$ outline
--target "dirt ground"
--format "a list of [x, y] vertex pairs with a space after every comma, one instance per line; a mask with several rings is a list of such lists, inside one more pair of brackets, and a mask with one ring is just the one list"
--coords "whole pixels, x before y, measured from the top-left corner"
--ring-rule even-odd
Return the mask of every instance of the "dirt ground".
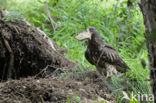
[[117, 103], [114, 101], [116, 101], [114, 96], [110, 94], [110, 92], [106, 86], [101, 80], [97, 78], [95, 72], [93, 71], [88, 73], [92, 75], [90, 76], [86, 76], [85, 78], [81, 79], [67, 78], [69, 79], [62, 79], [57, 77], [49, 78], [39, 78], [31, 77], [25, 78], [18, 80], [8, 80], [7, 82], [1, 83], [0, 84], [0, 103], [80, 103], [105, 103], [101, 101], [107, 101], [107, 103]]

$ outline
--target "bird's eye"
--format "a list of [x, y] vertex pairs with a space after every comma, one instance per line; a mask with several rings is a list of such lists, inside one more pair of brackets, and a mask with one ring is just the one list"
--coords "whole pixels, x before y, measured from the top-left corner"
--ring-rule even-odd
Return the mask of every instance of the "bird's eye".
[[94, 27], [90, 27], [88, 28], [90, 32], [92, 32], [96, 29]]

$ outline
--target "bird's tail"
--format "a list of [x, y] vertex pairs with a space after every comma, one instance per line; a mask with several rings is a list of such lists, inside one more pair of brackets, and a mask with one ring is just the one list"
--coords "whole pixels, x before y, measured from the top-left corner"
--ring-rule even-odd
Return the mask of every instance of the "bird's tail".
[[116, 66], [117, 71], [118, 71], [122, 73], [124, 73], [130, 71], [130, 69], [126, 64], [121, 66]]

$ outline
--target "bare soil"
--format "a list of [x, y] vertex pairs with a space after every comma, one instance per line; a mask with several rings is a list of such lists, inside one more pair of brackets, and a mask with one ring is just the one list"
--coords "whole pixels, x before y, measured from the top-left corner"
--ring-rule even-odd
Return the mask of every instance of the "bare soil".
[[92, 78], [89, 76], [85, 78], [80, 80], [71, 78], [72, 79], [67, 78], [69, 79], [53, 78], [43, 78], [38, 79], [33, 77], [25, 78], [18, 80], [8, 80], [7, 82], [1, 83], [0, 84], [0, 103], [66, 103], [68, 100], [68, 103], [79, 103], [77, 102], [84, 103], [97, 103], [97, 102], [101, 103], [101, 101], [106, 101], [109, 103], [116, 103], [115, 97], [112, 95], [111, 94], [107, 87], [102, 83], [103, 82], [94, 75], [96, 75], [94, 71], [88, 73], [91, 74]]

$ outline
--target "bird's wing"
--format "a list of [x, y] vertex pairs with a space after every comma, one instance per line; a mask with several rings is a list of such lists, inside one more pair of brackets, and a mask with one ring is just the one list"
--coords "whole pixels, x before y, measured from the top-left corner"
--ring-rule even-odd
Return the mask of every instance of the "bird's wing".
[[116, 48], [114, 48], [110, 45], [105, 43], [104, 45], [99, 46], [99, 51], [100, 55], [99, 53], [100, 57], [99, 56], [100, 59], [98, 65], [99, 63], [99, 65], [104, 63], [108, 63], [116, 66], [116, 69], [120, 72], [125, 72], [129, 71], [129, 68], [126, 64], [122, 59], [115, 49]]
[[91, 54], [89, 49], [87, 49], [85, 53], [85, 56], [88, 61], [93, 65], [94, 65], [94, 62], [92, 58], [91, 59]]

